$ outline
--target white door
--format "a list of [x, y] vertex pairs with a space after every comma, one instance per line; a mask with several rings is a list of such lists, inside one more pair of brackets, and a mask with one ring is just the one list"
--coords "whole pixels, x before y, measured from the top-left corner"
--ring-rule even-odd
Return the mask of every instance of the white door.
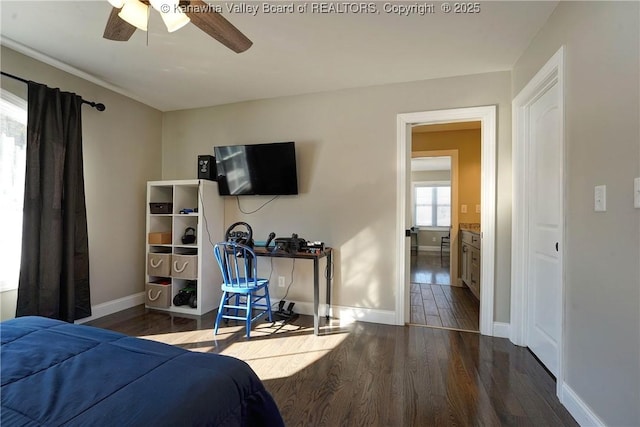
[[529, 113], [527, 178], [528, 176], [528, 228], [529, 244], [527, 258], [528, 267], [526, 344], [554, 375], [558, 376], [558, 358], [561, 335], [562, 315], [562, 264], [560, 243], [563, 235], [563, 155], [562, 114], [560, 90], [557, 81], [530, 104]]

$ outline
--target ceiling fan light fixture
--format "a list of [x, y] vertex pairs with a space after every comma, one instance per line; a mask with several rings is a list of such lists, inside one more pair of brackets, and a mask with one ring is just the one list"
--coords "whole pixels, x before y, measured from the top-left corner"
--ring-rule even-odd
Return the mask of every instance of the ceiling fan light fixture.
[[108, 0], [109, 3], [114, 7], [118, 9], [121, 9], [123, 6], [125, 2], [125, 0]]
[[164, 5], [173, 6], [174, 1], [162, 0], [150, 0], [149, 2], [152, 7], [156, 10], [160, 12], [163, 10], [163, 5], [165, 9], [167, 7]]
[[169, 33], [173, 32], [181, 28], [190, 22], [190, 18], [180, 10], [167, 13], [161, 13], [161, 16]]
[[125, 0], [124, 4], [118, 16], [130, 24], [144, 31], [147, 31], [148, 13], [149, 7], [138, 0]]

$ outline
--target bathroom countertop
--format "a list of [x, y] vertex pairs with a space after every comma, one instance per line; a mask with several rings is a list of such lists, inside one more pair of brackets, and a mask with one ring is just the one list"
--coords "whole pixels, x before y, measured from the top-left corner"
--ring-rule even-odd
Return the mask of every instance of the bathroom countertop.
[[460, 222], [459, 227], [461, 231], [467, 231], [479, 234], [481, 230], [480, 228], [480, 224], [476, 223], [461, 223]]

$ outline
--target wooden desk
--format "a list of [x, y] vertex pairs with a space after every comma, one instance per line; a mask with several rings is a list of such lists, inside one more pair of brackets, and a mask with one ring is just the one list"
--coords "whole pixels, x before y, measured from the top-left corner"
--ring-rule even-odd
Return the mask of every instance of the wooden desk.
[[[332, 248], [327, 247], [318, 253], [311, 253], [303, 252], [289, 253], [285, 251], [269, 249], [262, 247], [254, 247], [254, 251], [257, 256], [280, 258], [303, 259], [313, 260], [314, 278], [314, 334], [319, 336], [319, 289], [320, 285], [319, 280], [319, 261], [323, 258], [327, 257], [327, 264], [328, 268], [332, 268], [332, 262], [333, 252]], [[326, 319], [329, 320], [332, 275], [330, 271], [326, 275]]]

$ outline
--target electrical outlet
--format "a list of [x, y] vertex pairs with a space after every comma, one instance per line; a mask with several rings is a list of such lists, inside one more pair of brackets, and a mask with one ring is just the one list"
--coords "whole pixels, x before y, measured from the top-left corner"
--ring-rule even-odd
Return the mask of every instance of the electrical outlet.
[[285, 287], [285, 277], [283, 276], [279, 276], [278, 279], [278, 287], [283, 288]]
[[462, 204], [461, 207], [461, 213], [467, 213], [467, 206], [466, 204]]
[[594, 211], [599, 212], [606, 212], [606, 185], [599, 185], [594, 187]]
[[481, 205], [477, 204], [475, 206], [475, 212], [477, 213], [481, 213]]

